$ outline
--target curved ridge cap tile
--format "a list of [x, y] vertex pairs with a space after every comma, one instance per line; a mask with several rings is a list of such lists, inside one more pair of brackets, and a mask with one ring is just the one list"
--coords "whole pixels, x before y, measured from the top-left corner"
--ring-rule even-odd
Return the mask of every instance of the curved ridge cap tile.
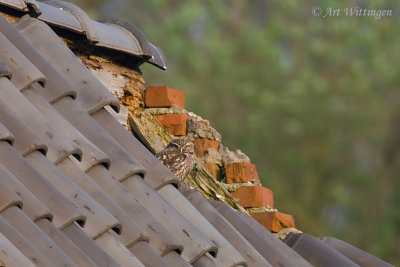
[[124, 52], [138, 56], [143, 56], [143, 52], [139, 42], [136, 37], [131, 34], [128, 30], [118, 25], [101, 23], [93, 20], [92, 24], [95, 30], [98, 41], [95, 45], [98, 46]]
[[161, 69], [165, 70], [167, 69], [166, 64], [166, 59], [165, 55], [161, 49], [151, 43], [148, 44], [150, 45], [152, 52], [152, 57], [148, 62], [152, 64], [157, 67], [161, 68]]
[[0, 122], [0, 141], [5, 141], [12, 145], [14, 144], [14, 137], [10, 131]]
[[41, 11], [37, 4], [38, 2], [34, 0], [24, 0], [24, 1], [27, 6], [28, 10], [33, 11], [35, 16], [36, 17], [40, 15], [41, 15]]
[[12, 76], [12, 74], [9, 70], [5, 63], [1, 61], [0, 62], [0, 78], [3, 77], [5, 77], [11, 80]]
[[[48, 148], [41, 138], [36, 135], [33, 131], [24, 121], [20, 119], [9, 109], [0, 98], [0, 112], [1, 116], [0, 118], [0, 122], [4, 123], [3, 125], [7, 127], [11, 132], [15, 134], [14, 139], [15, 137], [14, 147], [21, 155], [26, 156], [34, 151], [38, 151], [46, 156]], [[1, 129], [0, 134], [1, 136]]]
[[4, 5], [24, 12], [33, 11], [32, 15], [37, 16], [39, 16], [41, 13], [40, 9], [37, 5], [37, 2], [34, 0], [0, 0], [0, 5]]
[[139, 44], [143, 53], [143, 55], [150, 57], [152, 57], [152, 51], [149, 43], [143, 32], [137, 27], [133, 24], [123, 20], [119, 19], [104, 19], [98, 21], [105, 24], [114, 25], [116, 25], [121, 27], [128, 31], [137, 41]]
[[9, 71], [13, 74], [10, 80], [19, 90], [23, 90], [29, 87], [32, 83], [39, 82], [44, 87], [46, 79], [44, 74], [39, 71], [17, 48], [0, 32], [0, 48], [1, 46], [0, 60], [8, 67]]
[[81, 23], [74, 15], [67, 11], [62, 8], [49, 5], [41, 2], [36, 2], [41, 11], [41, 15], [37, 17], [39, 19], [45, 22], [56, 26], [74, 31], [78, 33], [84, 33], [83, 27]]
[[28, 11], [28, 8], [25, 2], [26, 1], [20, 0], [0, 0], [0, 5], [4, 5], [12, 8], [24, 11]]
[[98, 42], [99, 40], [94, 29], [92, 21], [85, 11], [84, 11], [76, 5], [69, 2], [56, 0], [47, 0], [49, 1], [44, 1], [44, 3], [55, 7], [61, 8], [66, 11], [73, 15], [81, 24], [82, 28], [86, 35], [88, 39], [94, 42]]

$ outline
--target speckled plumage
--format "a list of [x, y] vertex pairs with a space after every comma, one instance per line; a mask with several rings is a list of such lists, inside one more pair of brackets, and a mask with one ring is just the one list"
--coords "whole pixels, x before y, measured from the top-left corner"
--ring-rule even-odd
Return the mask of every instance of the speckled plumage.
[[184, 181], [186, 177], [193, 167], [194, 166], [195, 158], [194, 146], [192, 142], [187, 139], [175, 139], [170, 142], [163, 150], [157, 153], [156, 157], [168, 168], [176, 175], [180, 182]]

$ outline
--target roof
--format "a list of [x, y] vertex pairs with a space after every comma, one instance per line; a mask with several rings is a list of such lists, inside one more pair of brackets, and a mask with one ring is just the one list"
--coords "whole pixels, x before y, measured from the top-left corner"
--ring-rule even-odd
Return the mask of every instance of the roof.
[[[91, 20], [86, 13], [71, 3], [60, 1], [39, 2], [32, 0], [1, 0], [0, 6], [0, 87], [0, 264], [7, 266], [312, 266], [388, 266], [390, 265], [342, 241], [331, 238], [318, 239], [303, 233], [289, 233], [283, 242], [246, 213], [233, 209], [224, 202], [211, 199], [207, 200], [197, 190], [185, 185], [178, 187], [177, 178], [154, 157], [146, 140], [140, 140], [123, 126], [113, 115], [114, 111], [135, 112], [126, 107], [110, 92], [115, 83], [106, 88], [100, 80], [109, 74], [91, 72], [83, 62], [95, 65], [99, 55], [103, 55], [102, 62], [123, 71], [131, 86], [139, 88], [130, 94], [132, 103], [140, 106], [135, 94], [140, 94], [140, 75], [137, 71], [141, 64], [150, 63], [162, 69], [166, 69], [165, 58], [161, 49], [148, 42], [145, 36], [134, 25], [115, 20], [100, 22]], [[78, 57], [81, 49], [90, 51], [94, 57]], [[227, 194], [228, 203], [239, 208], [236, 200]], [[122, 66], [110, 61], [110, 57], [125, 63]], [[226, 194], [225, 188], [213, 193]], [[115, 72], [112, 77], [119, 77]]]

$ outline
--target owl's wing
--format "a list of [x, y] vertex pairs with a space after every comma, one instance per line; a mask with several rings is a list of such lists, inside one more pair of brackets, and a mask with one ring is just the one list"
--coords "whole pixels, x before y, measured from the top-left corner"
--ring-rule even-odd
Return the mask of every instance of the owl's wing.
[[174, 168], [180, 161], [184, 160], [184, 159], [180, 153], [175, 149], [165, 149], [162, 151], [155, 155], [167, 168]]

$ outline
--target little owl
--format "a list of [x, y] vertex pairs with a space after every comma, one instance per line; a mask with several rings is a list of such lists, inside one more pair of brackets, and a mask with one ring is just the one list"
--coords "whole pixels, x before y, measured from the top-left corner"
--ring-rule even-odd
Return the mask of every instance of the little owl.
[[170, 142], [163, 150], [156, 154], [156, 157], [168, 168], [176, 175], [180, 182], [183, 182], [188, 174], [192, 169], [194, 165], [195, 160], [195, 156], [194, 147], [193, 143], [187, 139], [175, 139]]

